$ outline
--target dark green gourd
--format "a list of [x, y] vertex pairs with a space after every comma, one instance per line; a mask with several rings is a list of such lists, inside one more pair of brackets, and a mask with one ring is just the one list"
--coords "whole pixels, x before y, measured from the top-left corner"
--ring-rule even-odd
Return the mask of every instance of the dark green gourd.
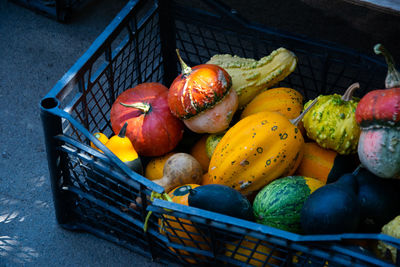
[[214, 184], [210, 184], [206, 185], [203, 185], [190, 190], [188, 200], [189, 206], [195, 207], [210, 211], [216, 212], [238, 218], [249, 220], [253, 220], [253, 214], [252, 207], [250, 203], [246, 197], [236, 190], [224, 185]]
[[309, 197], [305, 202], [301, 211], [301, 227], [305, 234], [336, 234], [356, 231], [360, 220], [360, 207], [357, 196], [357, 178], [352, 174], [345, 174], [339, 178], [339, 180], [334, 183], [326, 185], [318, 189], [313, 193]]
[[400, 179], [383, 179], [370, 172], [365, 168], [361, 168], [355, 173], [358, 183], [358, 200], [360, 204], [361, 214], [361, 219], [359, 227], [359, 232], [366, 232], [379, 233], [384, 225], [400, 214]]

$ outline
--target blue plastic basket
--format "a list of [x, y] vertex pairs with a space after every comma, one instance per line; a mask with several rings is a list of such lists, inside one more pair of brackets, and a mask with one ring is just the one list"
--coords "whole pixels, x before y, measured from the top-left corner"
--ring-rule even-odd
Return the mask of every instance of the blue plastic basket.
[[[192, 1], [155, 1], [135, 0], [128, 3], [85, 53], [67, 72], [42, 100], [40, 104], [54, 204], [58, 223], [66, 229], [87, 231], [151, 258], [167, 263], [198, 264], [212, 265], [224, 262], [233, 265], [295, 266], [378, 265], [394, 265], [391, 261], [379, 260], [373, 252], [358, 247], [359, 240], [382, 240], [400, 247], [400, 240], [379, 234], [352, 234], [317, 236], [302, 236], [254, 223], [218, 214], [159, 200], [150, 201], [151, 191], [162, 193], [163, 188], [132, 171], [91, 134], [95, 132], [102, 132], [109, 136], [112, 132], [109, 115], [111, 106], [118, 95], [128, 88], [143, 82], [159, 82], [168, 86], [178, 74], [178, 64], [174, 49], [179, 47], [182, 57], [191, 66], [206, 62], [215, 53], [228, 53], [246, 57], [259, 58], [282, 46], [294, 52], [298, 58], [298, 65], [295, 71], [279, 85], [294, 88], [310, 99], [320, 94], [341, 93], [353, 82], [359, 82], [362, 88], [357, 92], [360, 96], [372, 88], [382, 87], [386, 72], [386, 65], [382, 61], [330, 43], [306, 39], [249, 22], [218, 1], [204, 0], [196, 7]], [[148, 231], [142, 231], [149, 210], [153, 213], [148, 223]], [[90, 141], [100, 148], [104, 154], [90, 147]], [[178, 149], [184, 151], [188, 144], [181, 144]], [[197, 136], [186, 131], [192, 138]], [[143, 201], [137, 202], [139, 196]]]

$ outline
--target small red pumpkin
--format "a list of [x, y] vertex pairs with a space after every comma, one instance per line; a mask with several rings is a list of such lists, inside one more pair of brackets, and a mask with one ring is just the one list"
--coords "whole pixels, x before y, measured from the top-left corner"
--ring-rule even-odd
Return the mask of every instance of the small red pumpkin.
[[358, 154], [361, 162], [369, 171], [382, 178], [400, 178], [400, 132], [398, 127], [400, 126], [400, 73], [395, 69], [393, 60], [390, 54], [384, 49], [382, 45], [378, 44], [374, 47], [375, 53], [384, 55], [388, 65], [388, 73], [385, 82], [386, 89], [382, 89], [371, 91], [364, 96], [360, 101], [355, 112], [356, 121], [360, 125], [361, 131], [358, 147]]
[[148, 156], [161, 156], [173, 150], [182, 138], [184, 126], [181, 121], [171, 114], [168, 104], [168, 88], [159, 83], [142, 83], [133, 88], [128, 89], [120, 94], [112, 106], [110, 114], [112, 128], [115, 133], [119, 132], [125, 122], [128, 122], [128, 127], [125, 135], [130, 139], [134, 147], [139, 155]]
[[216, 133], [227, 129], [238, 106], [238, 97], [235, 90], [231, 89], [232, 81], [230, 75], [222, 68], [213, 64], [202, 64], [191, 68], [184, 63], [177, 50], [179, 60], [182, 66], [182, 73], [174, 80], [169, 89], [168, 100], [169, 108], [174, 115], [182, 120], [189, 129], [197, 133]]

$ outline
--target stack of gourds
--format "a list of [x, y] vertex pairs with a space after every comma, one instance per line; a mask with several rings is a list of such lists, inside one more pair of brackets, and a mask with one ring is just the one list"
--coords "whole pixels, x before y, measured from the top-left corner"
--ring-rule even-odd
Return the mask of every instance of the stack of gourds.
[[[303, 95], [293, 88], [275, 87], [280, 81], [286, 79], [296, 68], [298, 58], [290, 51], [284, 48], [279, 48], [259, 60], [229, 55], [215, 55], [206, 63], [192, 67], [188, 67], [177, 52], [183, 71], [168, 88], [158, 83], [143, 83], [122, 93], [113, 104], [110, 115], [112, 128], [121, 140], [128, 140], [132, 143], [120, 158], [136, 171], [141, 171], [137, 164], [131, 165], [132, 160], [141, 157], [149, 158], [143, 172], [145, 177], [163, 186], [173, 202], [201, 208], [268, 225], [292, 232], [309, 234], [355, 232], [359, 231], [378, 232], [382, 226], [400, 214], [399, 195], [400, 179], [400, 75], [395, 69], [391, 58], [381, 45], [377, 45], [374, 50], [385, 55], [389, 68], [385, 89], [371, 91], [360, 99], [352, 96], [354, 91], [361, 86], [357, 83], [351, 84], [344, 94], [321, 95], [303, 104]], [[124, 149], [113, 147], [109, 149], [116, 153]], [[180, 148], [190, 145], [184, 151]]]

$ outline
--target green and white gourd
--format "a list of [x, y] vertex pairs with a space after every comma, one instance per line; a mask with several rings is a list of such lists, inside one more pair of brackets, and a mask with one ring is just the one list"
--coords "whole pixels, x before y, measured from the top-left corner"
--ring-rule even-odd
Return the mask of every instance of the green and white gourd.
[[[358, 83], [354, 83], [348, 88], [343, 96], [338, 94], [326, 95], [321, 95], [317, 97], [318, 101], [304, 117], [303, 120], [304, 127], [309, 138], [315, 141], [322, 147], [327, 149], [331, 149], [343, 155], [352, 154], [357, 152], [357, 147], [360, 134], [360, 129], [355, 119], [355, 112], [360, 98], [353, 97], [353, 91], [360, 86]], [[308, 101], [303, 108], [307, 108], [312, 101]]]

